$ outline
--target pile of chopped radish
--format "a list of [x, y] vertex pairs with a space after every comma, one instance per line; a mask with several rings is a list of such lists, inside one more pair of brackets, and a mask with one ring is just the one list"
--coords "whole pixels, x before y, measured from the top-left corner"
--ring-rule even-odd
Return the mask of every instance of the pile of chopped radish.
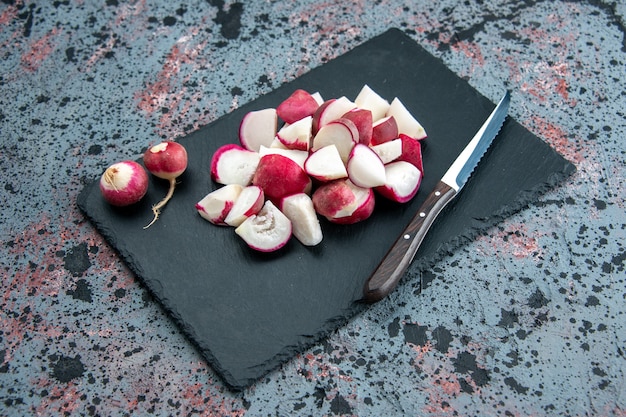
[[223, 186], [205, 196], [195, 205], [201, 217], [216, 225], [235, 227], [235, 231], [251, 248], [266, 252], [278, 250], [286, 244], [293, 234], [303, 245], [314, 246], [322, 241], [322, 231], [318, 215], [335, 224], [351, 224], [365, 220], [373, 213], [377, 196], [401, 203], [409, 202], [418, 191], [423, 174], [421, 147], [420, 141], [426, 137], [424, 128], [396, 96], [390, 103], [365, 84], [353, 102], [344, 96], [323, 101], [320, 95], [299, 89], [276, 107], [249, 112], [244, 116], [239, 129], [239, 144], [222, 145], [211, 159], [211, 178]]

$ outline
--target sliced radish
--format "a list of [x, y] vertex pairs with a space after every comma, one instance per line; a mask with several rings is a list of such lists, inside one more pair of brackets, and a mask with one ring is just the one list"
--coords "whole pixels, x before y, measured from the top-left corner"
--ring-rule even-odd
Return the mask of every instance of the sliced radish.
[[313, 124], [312, 126], [314, 134], [318, 132], [321, 128], [329, 123], [342, 117], [342, 115], [356, 107], [356, 105], [346, 97], [343, 96], [339, 98], [327, 100], [319, 107], [313, 116]]
[[364, 85], [354, 101], [359, 108], [370, 110], [372, 112], [373, 120], [377, 120], [384, 117], [390, 105], [388, 101], [383, 98], [367, 85]]
[[276, 108], [277, 115], [285, 122], [291, 124], [303, 118], [313, 115], [319, 106], [318, 102], [316, 100], [311, 94], [306, 91], [301, 89], [297, 89]]
[[285, 156], [277, 154], [267, 154], [261, 158], [253, 178], [252, 183], [262, 188], [267, 197], [276, 201], [287, 195], [304, 192], [310, 187], [311, 179], [301, 167], [291, 159]]
[[374, 188], [381, 196], [400, 203], [404, 203], [412, 199], [417, 192], [421, 183], [422, 176], [420, 171], [411, 163], [404, 161], [391, 162], [385, 166], [387, 182], [384, 186]]
[[[278, 148], [281, 149], [289, 149], [276, 137], [272, 142], [269, 147], [269, 148], [274, 149]], [[261, 149], [265, 146], [263, 146], [259, 148]]]
[[292, 234], [292, 226], [291, 222], [272, 202], [268, 200], [257, 214], [250, 217], [235, 229], [236, 234], [240, 236], [246, 243], [252, 249], [263, 252], [270, 252], [275, 251], [283, 247], [289, 240]]
[[270, 146], [276, 135], [277, 129], [277, 116], [276, 109], [271, 108], [248, 112], [243, 118], [239, 130], [239, 137], [241, 145], [245, 148], [252, 151], [258, 152], [261, 145]]
[[318, 107], [322, 105], [324, 103], [324, 99], [323, 98], [319, 92], [316, 92], [312, 94], [313, 99], [314, 98], [318, 105]]
[[260, 155], [256, 152], [248, 150], [236, 144], [226, 144], [217, 149], [212, 157], [210, 170], [212, 179], [218, 183], [223, 184], [238, 184], [243, 186], [250, 185], [260, 159]]
[[223, 221], [228, 225], [236, 227], [240, 225], [244, 221], [251, 216], [257, 214], [263, 206], [265, 200], [263, 191], [260, 187], [251, 185], [243, 188], [227, 216]]
[[315, 151], [329, 145], [335, 145], [339, 152], [344, 163], [346, 163], [353, 146], [358, 142], [358, 131], [354, 123], [347, 119], [342, 119], [340, 118], [329, 123], [322, 127], [313, 139], [312, 150]]
[[345, 165], [337, 148], [336, 145], [332, 144], [319, 149], [310, 154], [305, 163], [305, 172], [312, 177], [320, 181], [325, 182], [349, 176], [345, 166]]
[[268, 154], [279, 154], [287, 157], [291, 159], [304, 169], [305, 162], [309, 155], [310, 154], [306, 151], [290, 149], [269, 147], [269, 148], [263, 146], [260, 148], [259, 155], [262, 157]]
[[298, 193], [286, 197], [281, 200], [280, 209], [291, 222], [293, 235], [305, 246], [314, 246], [320, 243], [323, 238], [322, 229], [311, 199], [306, 193]]
[[347, 168], [348, 176], [355, 185], [365, 188], [369, 188], [384, 185], [386, 181], [385, 172], [385, 166], [380, 158], [369, 146], [359, 143], [354, 146], [350, 154], [347, 164]]
[[398, 138], [393, 140], [376, 145], [371, 146], [371, 148], [380, 158], [384, 165], [397, 159], [402, 155], [403, 149], [402, 144], [402, 140]]
[[421, 147], [420, 141], [406, 135], [401, 134], [399, 139], [401, 140], [402, 144], [402, 153], [398, 160], [408, 162], [412, 164], [418, 168], [422, 174], [424, 174]]
[[373, 132], [373, 119], [371, 111], [366, 109], [355, 108], [348, 112], [343, 115], [342, 118], [350, 120], [355, 124], [359, 133], [359, 142], [365, 145], [369, 145], [371, 141]]
[[354, 184], [348, 179], [340, 179], [322, 185], [312, 194], [312, 199], [316, 212], [323, 216], [331, 222], [339, 224], [351, 224], [362, 221], [370, 217], [374, 209], [375, 203], [374, 193], [372, 189], [359, 187]]
[[398, 138], [399, 134], [397, 122], [393, 116], [387, 116], [374, 122], [372, 132], [371, 145], [376, 145], [390, 141], [394, 139]]
[[231, 210], [235, 202], [239, 196], [243, 188], [240, 184], [230, 184], [213, 191], [200, 200], [195, 206], [200, 216], [212, 223], [220, 226], [227, 225], [224, 220]]
[[402, 133], [407, 135], [416, 139], [422, 139], [427, 136], [423, 127], [415, 118], [399, 99], [396, 96], [392, 101], [386, 115], [394, 117], [398, 125], [398, 133]]
[[284, 126], [277, 132], [276, 137], [286, 148], [291, 149], [307, 151], [309, 148], [312, 135], [312, 116], [307, 116]]

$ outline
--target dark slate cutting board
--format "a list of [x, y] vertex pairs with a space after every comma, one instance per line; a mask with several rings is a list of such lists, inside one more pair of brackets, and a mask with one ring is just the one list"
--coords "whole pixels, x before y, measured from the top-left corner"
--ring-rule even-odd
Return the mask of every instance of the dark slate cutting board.
[[[205, 357], [231, 388], [240, 390], [336, 329], [366, 306], [358, 302], [365, 281], [431, 189], [495, 106], [399, 30], [392, 29], [336, 59], [265, 95], [180, 140], [189, 152], [189, 168], [180, 179], [176, 192], [157, 223], [147, 230], [141, 228], [151, 220], [150, 206], [162, 198], [166, 191], [166, 182], [152, 178], [146, 199], [130, 209], [115, 209], [103, 202], [96, 181], [84, 188], [78, 199], [78, 205]], [[407, 205], [379, 204], [373, 217], [360, 224], [339, 227], [323, 222], [324, 240], [318, 247], [306, 248], [294, 239], [276, 254], [261, 254], [248, 249], [231, 228], [216, 227], [201, 219], [194, 207], [196, 202], [217, 187], [209, 178], [210, 159], [215, 150], [223, 144], [236, 142], [239, 122], [247, 111], [276, 106], [297, 88], [320, 93], [326, 98], [345, 96], [353, 99], [365, 83], [389, 100], [397, 95], [426, 128], [429, 135], [424, 147], [425, 176], [421, 190], [413, 201]], [[414, 271], [431, 265], [439, 258], [534, 200], [544, 191], [574, 171], [574, 167], [514, 120], [508, 119], [495, 143], [459, 197], [431, 229], [410, 270]]]

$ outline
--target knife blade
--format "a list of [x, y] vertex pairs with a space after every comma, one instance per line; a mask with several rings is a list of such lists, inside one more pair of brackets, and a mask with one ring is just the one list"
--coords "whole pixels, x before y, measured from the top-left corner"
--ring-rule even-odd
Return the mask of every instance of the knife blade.
[[479, 130], [449, 168], [428, 196], [408, 225], [400, 235], [365, 284], [363, 291], [363, 302], [373, 303], [385, 298], [395, 287], [412, 261], [424, 238], [437, 217], [446, 205], [451, 202], [467, 182], [475, 168], [497, 135], [507, 115], [510, 102], [510, 95], [507, 91]]

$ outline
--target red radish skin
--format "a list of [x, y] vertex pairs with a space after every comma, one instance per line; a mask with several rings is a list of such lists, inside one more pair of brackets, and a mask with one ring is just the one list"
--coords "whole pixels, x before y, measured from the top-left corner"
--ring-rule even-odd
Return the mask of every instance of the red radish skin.
[[344, 225], [353, 224], [367, 220], [373, 214], [375, 207], [375, 197], [373, 189], [369, 188], [368, 189], [364, 189], [365, 193], [364, 197], [359, 203], [357, 208], [351, 215], [347, 216], [333, 218], [328, 220], [334, 223]]
[[304, 165], [309, 155], [310, 154], [306, 151], [292, 149], [278, 148], [273, 147], [267, 148], [262, 146], [259, 152], [259, 156], [262, 157], [269, 154], [279, 154], [287, 157], [297, 163], [300, 167], [304, 169]]
[[145, 196], [148, 188], [148, 176], [143, 166], [134, 161], [127, 160], [113, 164], [105, 170], [100, 180], [100, 190], [105, 200], [109, 203], [114, 206], [122, 207], [137, 203]]
[[366, 145], [370, 145], [372, 137], [373, 131], [373, 119], [371, 110], [356, 108], [348, 112], [343, 115], [342, 118], [350, 120], [354, 123], [358, 131], [358, 139], [359, 143]]
[[211, 158], [210, 174], [212, 179], [216, 182], [223, 185], [232, 184], [238, 184], [244, 186], [248, 186], [251, 182], [258, 164], [260, 157], [257, 152], [250, 151], [237, 144], [227, 144], [218, 148]]
[[225, 220], [235, 203], [243, 188], [240, 184], [230, 184], [217, 189], [208, 194], [196, 204], [196, 208], [200, 216], [206, 220], [218, 226], [226, 226]]
[[268, 154], [261, 157], [253, 178], [252, 184], [261, 187], [266, 196], [276, 202], [287, 195], [303, 192], [311, 185], [311, 179], [301, 167], [291, 159], [283, 155], [275, 154]]
[[364, 188], [356, 186], [348, 179], [338, 180], [321, 185], [312, 195], [312, 200], [316, 211], [332, 223], [341, 224], [351, 224], [365, 220], [370, 217], [374, 210], [375, 204], [374, 191], [370, 188]]
[[399, 138], [402, 142], [402, 153], [397, 160], [409, 162], [419, 169], [422, 174], [422, 176], [424, 172], [423, 167], [423, 162], [421, 148], [421, 144], [419, 140], [413, 138], [403, 134], [401, 134]]
[[169, 201], [172, 197], [176, 186], [176, 179], [186, 170], [188, 162], [188, 157], [186, 149], [177, 142], [169, 141], [164, 141], [147, 149], [143, 157], [143, 161], [146, 169], [159, 178], [164, 179], [169, 181], [169, 189], [165, 197], [158, 203], [152, 207], [154, 218], [145, 228], [150, 227], [158, 218], [162, 209]]
[[313, 115], [319, 106], [318, 102], [316, 100], [311, 94], [306, 91], [301, 89], [297, 89], [276, 108], [277, 115], [285, 122], [291, 124], [306, 117]]
[[260, 252], [272, 252], [280, 249], [286, 245], [292, 236], [292, 225], [290, 221], [272, 202], [268, 200], [257, 214], [250, 217], [235, 229], [235, 233], [240, 236], [249, 247]]
[[397, 122], [393, 116], [387, 116], [374, 122], [372, 130], [372, 137], [369, 145], [378, 145], [398, 138], [399, 133], [398, 128]]

